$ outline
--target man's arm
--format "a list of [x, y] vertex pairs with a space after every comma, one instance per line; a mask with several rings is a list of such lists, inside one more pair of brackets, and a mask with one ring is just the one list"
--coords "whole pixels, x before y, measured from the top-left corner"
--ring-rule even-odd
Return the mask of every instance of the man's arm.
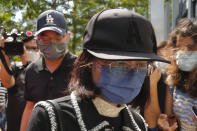
[[20, 131], [26, 131], [27, 126], [30, 119], [31, 113], [32, 115], [33, 108], [35, 104], [35, 103], [31, 101], [27, 101], [26, 103], [25, 110], [24, 110], [21, 122]]
[[[8, 74], [8, 73], [4, 66], [2, 62], [0, 60], [0, 68], [1, 66], [0, 71], [0, 79], [2, 82], [4, 87], [6, 88], [10, 88], [14, 86], [15, 84], [15, 79], [13, 75]], [[24, 46], [24, 54], [21, 55], [20, 58], [23, 65], [26, 65], [27, 64], [26, 55], [26, 49]], [[7, 64], [10, 70], [11, 70], [11, 66], [9, 58], [5, 53], [3, 50], [1, 51], [5, 58]], [[4, 47], [4, 40], [5, 42], [4, 38], [1, 42], [1, 46]]]
[[[15, 84], [15, 79], [13, 75], [8, 74], [8, 73], [5, 68], [1, 61], [0, 62], [0, 68], [1, 66], [0, 71], [0, 78], [2, 82], [4, 87], [7, 88], [13, 87]], [[11, 70], [11, 66], [10, 63], [9, 58], [2, 49], [1, 53], [2, 52], [5, 58], [7, 64], [10, 70]], [[4, 47], [4, 40], [1, 41], [1, 46]]]

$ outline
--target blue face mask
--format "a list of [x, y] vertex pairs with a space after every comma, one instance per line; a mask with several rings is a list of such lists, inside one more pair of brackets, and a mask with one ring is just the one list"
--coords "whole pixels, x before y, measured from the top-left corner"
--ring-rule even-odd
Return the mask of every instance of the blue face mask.
[[118, 71], [118, 73], [114, 73], [110, 72], [109, 68], [104, 66], [102, 66], [100, 78], [99, 82], [96, 85], [96, 87], [101, 89], [101, 95], [104, 100], [105, 98], [105, 100], [115, 104], [126, 104], [132, 101], [139, 93], [142, 87], [145, 77], [147, 73], [147, 70], [137, 69], [139, 70], [134, 69], [125, 74], [123, 70], [119, 68]]

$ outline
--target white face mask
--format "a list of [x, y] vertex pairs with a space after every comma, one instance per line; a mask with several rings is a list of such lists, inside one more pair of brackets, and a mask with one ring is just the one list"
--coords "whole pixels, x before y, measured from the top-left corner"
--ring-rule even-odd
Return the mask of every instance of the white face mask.
[[197, 51], [192, 51], [184, 52], [180, 51], [182, 52], [177, 52], [176, 57], [176, 63], [178, 66], [180, 70], [190, 72], [194, 70], [197, 66]]
[[40, 57], [40, 53], [37, 51], [31, 50], [27, 50], [27, 58], [26, 56], [27, 61], [28, 61], [32, 62], [36, 60]]

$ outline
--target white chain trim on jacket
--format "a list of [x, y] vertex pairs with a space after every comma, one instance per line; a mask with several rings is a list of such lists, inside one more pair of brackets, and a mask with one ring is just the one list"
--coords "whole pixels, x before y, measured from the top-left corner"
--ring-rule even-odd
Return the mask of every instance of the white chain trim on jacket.
[[51, 131], [57, 131], [57, 123], [55, 113], [53, 108], [54, 108], [49, 102], [45, 101], [41, 101], [37, 103], [36, 104], [34, 107], [34, 108], [38, 106], [40, 106], [44, 108], [48, 113], [51, 127]]
[[133, 131], [131, 128], [124, 126], [122, 127], [123, 131]]
[[92, 129], [88, 131], [98, 131], [104, 127], [109, 125], [109, 122], [105, 121], [104, 121]]
[[[127, 105], [126, 108], [128, 112], [132, 122], [134, 125], [135, 130], [137, 131], [141, 131], [141, 130], [138, 126], [134, 119], [132, 114], [129, 109]], [[144, 124], [145, 128], [146, 131], [148, 131], [148, 127], [147, 129], [148, 126], [145, 121], [143, 117], [138, 113], [136, 112], [140, 117]]]
[[[79, 125], [81, 129], [81, 131], [87, 131], [84, 121], [83, 121], [81, 112], [79, 106], [77, 102], [77, 99], [75, 95], [75, 92], [72, 92], [71, 95], [71, 102], [73, 105], [74, 106], [74, 110], [75, 110]], [[135, 131], [141, 131], [141, 130], [138, 126], [133, 117], [132, 113], [129, 110], [127, 105], [126, 108], [131, 119], [131, 121], [134, 125]], [[97, 130], [101, 129], [107, 125], [109, 125], [108, 121], [106, 124], [106, 121], [103, 121], [103, 122], [94, 128], [89, 131], [99, 131]], [[146, 131], [147, 131], [147, 125], [143, 118], [140, 114], [138, 114], [141, 118], [145, 124]], [[129, 127], [125, 128], [127, 127], [123, 126], [123, 130], [128, 131], [132, 131]]]
[[148, 125], [143, 117], [137, 112], [136, 112], [141, 118], [142, 122], [143, 120], [144, 126], [146, 131], [148, 131]]
[[79, 106], [77, 102], [77, 99], [73, 91], [71, 94], [71, 102], [74, 107], [75, 112], [77, 117], [78, 122], [81, 129], [81, 131], [87, 131], [85, 124], [82, 118], [81, 112]]
[[[71, 103], [72, 103], [74, 107], [74, 111], [75, 110], [79, 125], [81, 129], [81, 131], [87, 131], [84, 121], [83, 121], [81, 112], [79, 106], [77, 102], [77, 99], [75, 95], [75, 92], [72, 92], [71, 95]], [[104, 127], [110, 124], [106, 121], [104, 121], [89, 131], [98, 131]]]

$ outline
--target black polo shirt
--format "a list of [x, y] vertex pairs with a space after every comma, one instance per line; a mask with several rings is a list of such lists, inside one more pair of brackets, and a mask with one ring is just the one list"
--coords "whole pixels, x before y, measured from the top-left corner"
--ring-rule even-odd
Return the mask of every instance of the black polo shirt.
[[64, 96], [65, 94], [64, 92], [67, 88], [70, 78], [70, 73], [72, 70], [73, 64], [76, 57], [70, 53], [67, 53], [64, 58], [62, 62], [58, 68], [52, 73], [46, 67], [44, 58], [41, 58], [36, 61], [36, 62], [29, 65], [26, 72], [25, 83], [25, 98], [28, 102], [29, 101], [37, 102], [42, 100], [53, 99]]

